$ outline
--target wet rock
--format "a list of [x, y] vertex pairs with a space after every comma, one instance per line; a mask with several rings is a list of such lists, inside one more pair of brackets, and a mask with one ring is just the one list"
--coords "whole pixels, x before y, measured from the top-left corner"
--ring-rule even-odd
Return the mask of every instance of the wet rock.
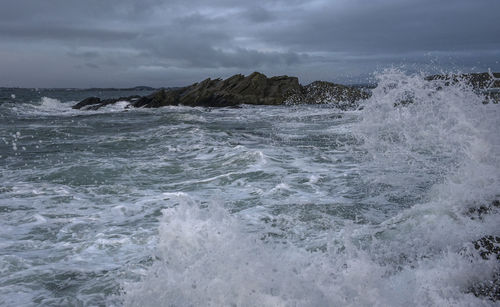
[[96, 105], [100, 103], [101, 101], [101, 99], [97, 97], [89, 97], [81, 101], [72, 107], [74, 109], [80, 109], [87, 106], [92, 105]]
[[177, 104], [192, 106], [223, 107], [228, 106], [233, 106], [241, 104], [266, 105], [278, 105], [283, 104], [286, 98], [295, 92], [301, 91], [301, 87], [297, 78], [285, 76], [268, 78], [265, 75], [255, 72], [245, 78], [243, 75], [235, 75], [225, 80], [217, 79], [213, 80], [207, 79], [201, 82], [176, 91], [167, 95], [165, 103], [168, 105], [177, 99]]
[[500, 301], [500, 277], [498, 273], [496, 273], [494, 279], [487, 281], [479, 282], [473, 285], [470, 289], [470, 293], [474, 294], [477, 297], [483, 297], [488, 299], [494, 302]]
[[489, 214], [494, 210], [500, 208], [500, 200], [495, 200], [490, 203], [491, 204], [484, 205], [478, 206], [480, 207], [475, 207], [469, 208], [468, 212], [467, 213], [471, 218], [472, 219], [482, 219], [485, 215]]
[[83, 100], [76, 105], [72, 107], [73, 109], [96, 110], [97, 110], [107, 105], [114, 104], [120, 101], [123, 101], [132, 102], [140, 98], [141, 97], [136, 95], [134, 96], [122, 97], [118, 98], [114, 98], [102, 100], [100, 98], [94, 97], [90, 97]]
[[432, 75], [424, 78], [429, 81], [434, 80], [441, 80], [445, 81], [444, 85], [447, 86], [461, 82], [465, 82], [475, 88], [479, 89], [483, 89], [489, 87], [496, 87], [496, 88], [500, 87], [500, 81], [497, 81], [492, 84], [492, 74], [496, 78], [500, 78], [500, 73], [483, 73], [476, 73], [462, 74], [456, 75], [458, 74], [444, 75]]
[[360, 89], [324, 81], [315, 81], [304, 87], [301, 93], [297, 95], [297, 94], [289, 98], [288, 103], [292, 104], [296, 103], [319, 104], [326, 104], [324, 103], [334, 104], [339, 108], [343, 110], [354, 109], [358, 106], [359, 101], [369, 98], [370, 94]]
[[447, 86], [459, 83], [460, 82], [464, 82], [483, 94], [485, 98], [483, 102], [484, 104], [493, 103], [497, 104], [500, 100], [500, 92], [497, 90], [487, 90], [493, 88], [497, 89], [500, 88], [500, 73], [470, 73], [468, 74], [464, 74], [438, 75], [434, 75], [426, 77], [425, 79], [430, 81], [435, 80], [440, 80], [444, 81], [444, 86]]
[[108, 104], [123, 100], [131, 102], [131, 106], [138, 107], [155, 108], [165, 106], [178, 105], [212, 107], [230, 107], [242, 104], [259, 105], [282, 105], [293, 101], [297, 103], [326, 103], [334, 101], [346, 103], [341, 107], [345, 108], [360, 99], [366, 98], [367, 94], [360, 90], [355, 88], [321, 81], [315, 82], [305, 87], [300, 85], [297, 77], [281, 76], [269, 78], [257, 71], [245, 77], [239, 74], [224, 80], [220, 79], [208, 79], [185, 87], [167, 90], [163, 89], [147, 96], [140, 97], [132, 101], [125, 98], [98, 101], [92, 100], [91, 105], [87, 99], [74, 106], [80, 108], [84, 106], [90, 106], [86, 109], [97, 109]]
[[474, 247], [479, 251], [482, 258], [486, 260], [490, 259], [490, 257], [494, 257], [499, 260], [500, 260], [500, 237], [494, 236], [486, 236], [474, 242]]
[[484, 94], [485, 99], [483, 100], [483, 104], [490, 104], [488, 103], [498, 104], [500, 101], [500, 92], [489, 92]]
[[[484, 297], [490, 300], [495, 301], [500, 301], [500, 272], [495, 272], [491, 280], [484, 280], [475, 283], [470, 287], [469, 291], [473, 294], [478, 297]], [[474, 242], [474, 247], [478, 250], [480, 255], [484, 260], [488, 260], [492, 259], [500, 260], [500, 237], [494, 236], [486, 236]]]
[[[483, 297], [495, 302], [500, 300], [500, 271], [495, 271], [491, 279], [482, 280], [474, 283], [469, 287], [468, 292], [473, 294], [478, 297]], [[472, 241], [474, 247], [479, 253], [480, 257], [486, 261], [496, 260], [500, 260], [500, 237], [491, 235], [487, 235], [473, 242]], [[478, 207], [470, 208], [467, 213], [472, 219], [477, 219], [475, 218], [483, 219], [485, 215], [493, 213], [496, 209], [500, 208], [500, 200], [495, 200], [487, 205], [482, 205]]]

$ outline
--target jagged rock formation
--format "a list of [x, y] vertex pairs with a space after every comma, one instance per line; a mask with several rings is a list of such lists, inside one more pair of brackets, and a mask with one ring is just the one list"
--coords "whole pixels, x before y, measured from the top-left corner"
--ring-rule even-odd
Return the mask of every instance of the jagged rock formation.
[[255, 72], [246, 77], [240, 74], [231, 77], [225, 80], [217, 79], [207, 79], [201, 82], [185, 87], [167, 90], [162, 89], [148, 96], [141, 96], [123, 97], [116, 99], [101, 100], [96, 97], [88, 97], [72, 107], [78, 109], [95, 110], [107, 105], [121, 101], [127, 101], [134, 107], [156, 108], [164, 106], [179, 105], [213, 107], [221, 107], [234, 106], [242, 104], [261, 105], [279, 105], [295, 103], [338, 103], [340, 107], [344, 109], [354, 106], [356, 101], [367, 98], [369, 96], [361, 90], [355, 88], [322, 81], [317, 81], [305, 86], [300, 85], [297, 77], [281, 76], [268, 78], [261, 73]]

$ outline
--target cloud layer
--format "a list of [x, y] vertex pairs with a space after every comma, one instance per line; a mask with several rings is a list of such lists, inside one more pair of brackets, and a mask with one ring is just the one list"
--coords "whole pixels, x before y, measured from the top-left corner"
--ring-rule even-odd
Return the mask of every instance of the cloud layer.
[[7, 0], [0, 11], [0, 86], [69, 87], [150, 85], [155, 86], [174, 86], [187, 84], [208, 77], [226, 77], [234, 73], [247, 73], [261, 71], [269, 75], [286, 74], [299, 76], [303, 83], [318, 79], [346, 82], [362, 81], [374, 71], [393, 65], [402, 65], [411, 70], [460, 70], [467, 71], [492, 69], [500, 71], [500, 23], [497, 16], [500, 11], [500, 0], [445, 0], [441, 1], [419, 0], [315, 0], [311, 1], [281, 0], [256, 1], [222, 0], [207, 1], [115, 0], [102, 1], [96, 0], [78, 1], [56, 0], [47, 1]]

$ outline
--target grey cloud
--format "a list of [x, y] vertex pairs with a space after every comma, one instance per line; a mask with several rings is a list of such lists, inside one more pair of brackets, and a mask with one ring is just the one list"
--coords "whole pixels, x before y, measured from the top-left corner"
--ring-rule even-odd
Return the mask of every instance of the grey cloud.
[[245, 11], [242, 15], [247, 18], [252, 22], [262, 23], [265, 22], [269, 22], [275, 20], [276, 16], [268, 10], [262, 7], [258, 6], [257, 7], [251, 8]]
[[233, 68], [260, 68], [264, 66], [290, 65], [299, 63], [304, 56], [291, 52], [282, 53], [278, 52], [264, 52], [253, 50], [240, 48], [229, 51], [218, 50], [211, 47], [209, 54], [203, 54], [202, 57], [198, 58], [200, 61], [188, 63], [195, 67], [214, 68], [220, 67]]
[[[269, 74], [282, 74], [297, 75], [305, 80], [350, 78], [365, 76], [375, 69], [390, 65], [410, 64], [426, 69], [432, 64], [438, 68], [477, 69], [490, 68], [500, 70], [500, 44], [500, 24], [497, 16], [500, 11], [500, 0], [371, 0], [317, 0], [313, 1], [285, 0], [214, 0], [209, 2], [202, 0], [95, 0], [79, 1], [57, 0], [46, 1], [8, 0], [0, 11], [0, 85], [15, 80], [22, 86], [26, 80], [55, 83], [46, 86], [63, 86], [80, 82], [117, 82], [106, 86], [131, 85], [146, 80], [157, 85], [169, 80], [195, 81], [206, 76], [260, 70]], [[59, 65], [51, 70], [46, 68], [52, 64]], [[40, 72], [53, 74], [50, 78]]]
[[68, 51], [67, 54], [68, 55], [72, 57], [88, 59], [91, 59], [96, 58], [100, 56], [100, 53], [95, 51]]
[[200, 40], [173, 40], [169, 38], [170, 40], [155, 46], [144, 49], [150, 51], [152, 56], [155, 57], [166, 66], [184, 67], [191, 68], [207, 68], [230, 67], [243, 68], [260, 67], [264, 65], [274, 66], [279, 65], [289, 65], [297, 63], [307, 56], [292, 52], [267, 52], [242, 48], [229, 49], [225, 50], [215, 47], [206, 41]]
[[85, 63], [85, 67], [86, 66], [90, 68], [98, 69], [101, 68], [97, 65], [93, 63]]

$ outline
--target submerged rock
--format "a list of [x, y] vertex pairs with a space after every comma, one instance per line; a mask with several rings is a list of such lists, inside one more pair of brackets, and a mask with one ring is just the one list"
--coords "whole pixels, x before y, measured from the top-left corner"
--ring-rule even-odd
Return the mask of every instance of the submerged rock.
[[259, 105], [282, 105], [292, 103], [337, 103], [344, 109], [354, 106], [356, 101], [367, 98], [368, 94], [359, 89], [342, 85], [321, 81], [314, 82], [306, 86], [300, 85], [297, 77], [281, 76], [269, 78], [257, 71], [245, 77], [239, 74], [224, 80], [220, 79], [208, 79], [185, 87], [167, 90], [163, 89], [147, 96], [137, 97], [128, 97], [101, 101], [94, 96], [83, 100], [72, 108], [79, 109], [84, 108], [94, 110], [106, 105], [122, 101], [129, 101], [133, 107], [155, 108], [164, 106], [181, 105], [189, 106], [222, 107], [234, 106], [242, 104]]
[[483, 297], [488, 299], [494, 302], [500, 301], [500, 276], [499, 274], [495, 274], [495, 276], [493, 280], [484, 282], [480, 282], [476, 284], [474, 284], [469, 291], [477, 297]]
[[[493, 301], [500, 301], [500, 273], [497, 269], [493, 274], [491, 279], [482, 280], [473, 284], [469, 287], [468, 291], [478, 297], [483, 297]], [[486, 261], [494, 260], [499, 261], [500, 259], [500, 237], [491, 235], [487, 235], [482, 237], [476, 241], [472, 242], [474, 247], [478, 252], [480, 257]], [[500, 207], [500, 200], [494, 200], [491, 204], [469, 209], [468, 213], [472, 219], [477, 218], [482, 219], [486, 215], [491, 214]]]
[[475, 249], [479, 250], [481, 257], [486, 260], [490, 259], [490, 257], [496, 257], [496, 259], [500, 260], [500, 237], [494, 236], [486, 236], [474, 242], [474, 245]]
[[480, 207], [475, 207], [469, 208], [467, 213], [471, 218], [472, 219], [481, 219], [486, 215], [491, 213], [496, 209], [500, 209], [500, 200], [495, 200], [490, 203], [491, 204], [484, 205], [478, 206]]
[[[484, 297], [490, 300], [495, 301], [500, 301], [500, 272], [497, 271], [493, 274], [493, 278], [490, 280], [485, 280], [478, 282], [474, 284], [470, 287], [470, 292], [478, 297]], [[481, 257], [485, 260], [496, 259], [497, 261], [500, 260], [500, 237], [494, 236], [486, 236], [474, 242], [474, 247], [478, 250]]]

